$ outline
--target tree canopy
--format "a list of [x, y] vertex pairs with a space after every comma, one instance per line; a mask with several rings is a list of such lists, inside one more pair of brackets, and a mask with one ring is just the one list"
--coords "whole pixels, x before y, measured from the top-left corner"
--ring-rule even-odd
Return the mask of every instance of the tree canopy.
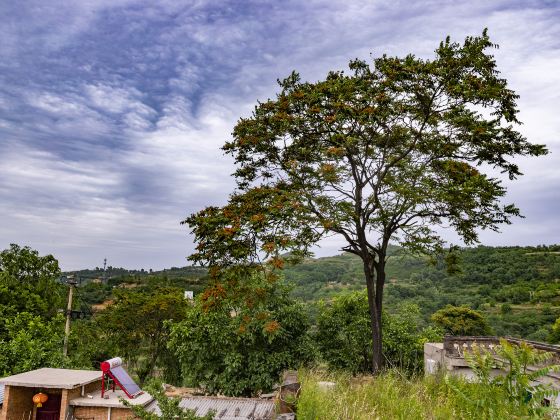
[[302, 81], [296, 71], [280, 82], [281, 91], [276, 98], [258, 104], [250, 117], [240, 119], [233, 131], [233, 139], [222, 148], [235, 159], [237, 188], [224, 208], [209, 207], [185, 219], [198, 241], [197, 251], [189, 258], [209, 265], [258, 264], [265, 258], [275, 267], [282, 268], [286, 254], [293, 259], [307, 255], [311, 246], [327, 235], [339, 235], [346, 241], [343, 250], [361, 257], [367, 290], [373, 343], [373, 371], [381, 367], [381, 319], [387, 250], [391, 241], [417, 252], [438, 252], [445, 244], [435, 229], [438, 225], [452, 227], [467, 245], [478, 241], [478, 229], [495, 229], [521, 214], [515, 205], [502, 203], [506, 189], [499, 177], [500, 171], [512, 180], [522, 174], [515, 160], [518, 156], [538, 156], [547, 153], [545, 146], [529, 143], [517, 129], [518, 121], [517, 96], [500, 76], [495, 60], [488, 50], [495, 47], [485, 31], [479, 37], [467, 37], [462, 44], [447, 39], [439, 45], [432, 60], [421, 59], [412, 55], [402, 58], [383, 55], [369, 64], [361, 60], [350, 61], [350, 72], [332, 71], [324, 80], [313, 83]]
[[431, 318], [434, 323], [442, 328], [446, 334], [464, 336], [489, 335], [492, 331], [485, 318], [481, 313], [466, 306], [457, 306], [447, 305], [446, 307], [439, 310], [433, 314]]
[[233, 270], [205, 290], [188, 310], [186, 319], [173, 326], [169, 345], [183, 366], [183, 377], [187, 385], [199, 386], [209, 392], [236, 396], [240, 395], [251, 396], [270, 391], [285, 369], [296, 368], [312, 359], [314, 355], [307, 332], [309, 324], [303, 307], [292, 300], [288, 294], [289, 290], [278, 280], [270, 281], [259, 272], [240, 270]]
[[62, 344], [64, 329], [64, 317], [57, 312], [64, 305], [65, 289], [58, 281], [60, 274], [58, 262], [52, 255], [40, 256], [38, 251], [11, 243], [10, 248], [0, 251], [0, 376], [9, 375], [45, 366], [60, 367], [65, 363], [62, 352]]

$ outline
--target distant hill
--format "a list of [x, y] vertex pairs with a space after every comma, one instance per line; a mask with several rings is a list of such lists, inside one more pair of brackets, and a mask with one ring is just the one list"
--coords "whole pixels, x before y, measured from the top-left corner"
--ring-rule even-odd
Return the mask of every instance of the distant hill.
[[[390, 311], [400, 304], [413, 303], [419, 306], [422, 315], [427, 323], [431, 314], [447, 304], [460, 305], [464, 304], [484, 312], [489, 319], [497, 334], [518, 336], [535, 339], [545, 340], [555, 319], [560, 317], [560, 245], [531, 247], [491, 247], [483, 246], [462, 249], [458, 252], [460, 273], [451, 275], [447, 273], [445, 264], [441, 261], [431, 261], [426, 257], [413, 257], [397, 247], [392, 247], [387, 267], [388, 279], [386, 289], [385, 308]], [[322, 299], [327, 300], [340, 293], [363, 290], [365, 286], [360, 259], [350, 253], [334, 256], [307, 260], [298, 265], [286, 268], [284, 272], [286, 279], [294, 285], [293, 296], [311, 303]], [[102, 270], [82, 270], [76, 273], [84, 279], [84, 285], [80, 287], [80, 293], [89, 304], [99, 303], [110, 297], [112, 287], [164, 284], [200, 292], [207, 283], [206, 269], [197, 267], [175, 268], [158, 271], [128, 270], [113, 267], [108, 270], [109, 281], [107, 286], [90, 284], [94, 279], [102, 277]]]
[[[417, 305], [426, 322], [434, 312], [448, 304], [455, 305], [467, 305], [484, 313], [498, 335], [509, 335], [545, 341], [556, 318], [560, 317], [560, 245], [531, 247], [491, 247], [483, 246], [462, 249], [458, 252], [460, 273], [449, 275], [443, 261], [430, 262], [428, 258], [413, 257], [397, 248], [393, 249], [387, 265], [388, 279], [385, 298], [385, 307], [389, 312], [401, 304], [412, 303]], [[340, 293], [364, 289], [365, 285], [361, 268], [361, 261], [353, 255], [345, 254], [338, 256], [309, 260], [300, 265], [285, 270], [286, 278], [294, 283], [294, 295], [306, 301], [327, 300]]]

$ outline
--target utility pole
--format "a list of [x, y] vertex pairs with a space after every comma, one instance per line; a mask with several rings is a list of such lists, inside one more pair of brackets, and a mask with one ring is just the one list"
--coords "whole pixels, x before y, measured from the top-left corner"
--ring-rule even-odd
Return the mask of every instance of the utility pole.
[[67, 277], [67, 283], [69, 284], [68, 305], [67, 304], [66, 319], [65, 332], [63, 350], [63, 356], [66, 357], [68, 353], [68, 342], [70, 330], [70, 326], [72, 310], [72, 306], [73, 292], [74, 287], [77, 283], [75, 276], [76, 275], [72, 275]]
[[106, 284], [107, 283], [106, 268], [107, 260], [105, 257], [104, 261], [103, 274], [103, 284]]

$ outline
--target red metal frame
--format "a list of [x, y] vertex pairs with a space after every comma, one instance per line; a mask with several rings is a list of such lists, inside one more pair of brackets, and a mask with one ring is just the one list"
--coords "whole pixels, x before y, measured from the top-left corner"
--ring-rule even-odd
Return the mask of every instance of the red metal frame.
[[122, 391], [126, 394], [128, 398], [132, 399], [136, 396], [143, 394], [143, 390], [134, 395], [131, 395], [115, 376], [111, 372], [109, 364], [105, 362], [101, 363], [102, 375], [102, 382], [101, 397], [103, 398], [105, 391], [105, 381], [107, 375], [112, 381], [112, 390], [115, 391], [115, 385], [118, 385]]

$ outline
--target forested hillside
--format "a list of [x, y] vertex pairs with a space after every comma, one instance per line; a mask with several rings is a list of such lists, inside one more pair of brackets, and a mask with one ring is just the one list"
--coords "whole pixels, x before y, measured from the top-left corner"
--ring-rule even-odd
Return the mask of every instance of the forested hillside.
[[[487, 247], [465, 248], [457, 251], [459, 272], [450, 275], [444, 261], [408, 255], [396, 247], [391, 248], [391, 255], [388, 262], [388, 278], [386, 308], [389, 312], [394, 311], [402, 304], [411, 303], [418, 305], [423, 319], [427, 324], [432, 313], [448, 305], [466, 305], [484, 313], [495, 333], [499, 335], [511, 335], [538, 340], [548, 340], [554, 322], [560, 315], [560, 245], [532, 247]], [[365, 289], [360, 260], [350, 253], [336, 256], [307, 260], [301, 264], [286, 268], [284, 272], [286, 279], [293, 285], [292, 296], [308, 302], [327, 301], [338, 294]], [[201, 292], [207, 283], [205, 268], [192, 267], [174, 268], [157, 271], [115, 269], [111, 267], [108, 271], [109, 278], [107, 286], [90, 281], [102, 277], [102, 270], [84, 270], [77, 273], [84, 283], [79, 289], [78, 293], [84, 303], [97, 304], [111, 298], [113, 287], [170, 286]], [[309, 305], [312, 316], [316, 312], [316, 305]]]
[[[417, 304], [426, 322], [434, 312], [448, 304], [459, 306], [465, 305], [484, 312], [497, 335], [513, 335], [538, 340], [546, 340], [556, 319], [560, 314], [560, 245], [544, 247], [486, 247], [466, 248], [457, 251], [459, 273], [449, 274], [443, 259], [436, 261], [404, 254], [399, 248], [393, 248], [388, 264], [388, 278], [386, 308], [390, 312], [403, 303]], [[312, 260], [285, 270], [286, 278], [295, 284], [294, 295], [304, 300], [311, 301], [326, 299], [343, 292], [364, 289], [360, 260], [351, 254]]]

